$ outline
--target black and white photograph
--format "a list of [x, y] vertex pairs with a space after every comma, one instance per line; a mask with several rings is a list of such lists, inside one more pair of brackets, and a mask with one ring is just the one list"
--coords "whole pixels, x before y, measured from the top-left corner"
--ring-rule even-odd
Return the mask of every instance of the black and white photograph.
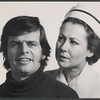
[[0, 98], [66, 98], [72, 98], [76, 99], [83, 98], [100, 98], [100, 2], [70, 2], [66, 1], [60, 2], [59, 1], [55, 2], [50, 1], [38, 2], [0, 2]]

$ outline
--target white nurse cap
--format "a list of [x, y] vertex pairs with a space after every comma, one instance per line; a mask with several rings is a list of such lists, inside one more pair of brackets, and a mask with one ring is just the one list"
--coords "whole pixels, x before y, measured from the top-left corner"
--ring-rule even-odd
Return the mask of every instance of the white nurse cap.
[[100, 38], [100, 3], [99, 2], [97, 3], [80, 3], [76, 5], [76, 6], [71, 8], [69, 12], [66, 14], [65, 19], [69, 17], [72, 17], [77, 18], [83, 21], [88, 24], [99, 38]]

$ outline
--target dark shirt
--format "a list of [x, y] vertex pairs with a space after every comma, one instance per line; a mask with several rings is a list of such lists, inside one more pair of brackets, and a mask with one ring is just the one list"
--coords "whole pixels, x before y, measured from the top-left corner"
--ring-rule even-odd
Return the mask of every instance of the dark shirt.
[[39, 70], [38, 70], [32, 75], [28, 78], [22, 81], [15, 81], [11, 76], [11, 71], [8, 72], [6, 78], [7, 78], [5, 82], [5, 84], [4, 82], [1, 86], [0, 84], [0, 97], [3, 98], [78, 98], [78, 96], [76, 92], [74, 90], [60, 82], [52, 78], [48, 75], [43, 72], [43, 69], [42, 71], [40, 67]]

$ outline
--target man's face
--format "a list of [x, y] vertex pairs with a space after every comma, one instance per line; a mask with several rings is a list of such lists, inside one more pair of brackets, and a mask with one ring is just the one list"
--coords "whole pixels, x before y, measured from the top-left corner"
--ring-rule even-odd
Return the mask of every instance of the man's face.
[[40, 31], [38, 30], [39, 31], [30, 32], [32, 33], [27, 33], [23, 35], [17, 36], [13, 36], [9, 37], [7, 47], [7, 58], [11, 68], [12, 76], [15, 75], [29, 75], [35, 72], [40, 66], [40, 61], [43, 59], [42, 50], [40, 43]]

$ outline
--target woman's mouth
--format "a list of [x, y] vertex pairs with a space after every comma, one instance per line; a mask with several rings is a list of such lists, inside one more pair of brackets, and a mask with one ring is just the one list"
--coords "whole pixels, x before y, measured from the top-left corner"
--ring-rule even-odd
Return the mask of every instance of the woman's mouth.
[[60, 55], [59, 58], [62, 59], [70, 59], [68, 57]]

